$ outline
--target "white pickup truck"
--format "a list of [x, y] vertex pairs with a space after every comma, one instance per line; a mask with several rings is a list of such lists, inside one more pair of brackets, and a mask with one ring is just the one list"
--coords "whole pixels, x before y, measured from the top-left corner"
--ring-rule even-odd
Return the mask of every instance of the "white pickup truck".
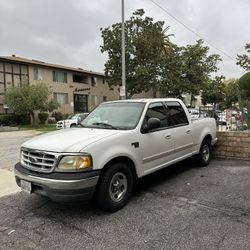
[[54, 200], [63, 202], [94, 198], [102, 209], [109, 211], [115, 211], [123, 207], [128, 201], [132, 191], [133, 185], [136, 179], [195, 155], [202, 166], [208, 165], [211, 157], [211, 146], [216, 143], [216, 126], [214, 118], [204, 118], [191, 121], [187, 108], [180, 99], [165, 99], [148, 99], [105, 102], [92, 111], [85, 120], [80, 123], [77, 128], [57, 131], [38, 136], [24, 143], [21, 148], [20, 162], [15, 165], [15, 175], [17, 184], [26, 192], [47, 196]]

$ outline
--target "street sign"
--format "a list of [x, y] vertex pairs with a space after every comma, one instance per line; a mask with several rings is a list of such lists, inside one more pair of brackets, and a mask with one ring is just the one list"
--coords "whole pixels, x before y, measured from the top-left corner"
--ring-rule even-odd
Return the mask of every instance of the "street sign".
[[125, 97], [126, 95], [125, 86], [121, 86], [120, 89], [120, 95], [121, 97]]

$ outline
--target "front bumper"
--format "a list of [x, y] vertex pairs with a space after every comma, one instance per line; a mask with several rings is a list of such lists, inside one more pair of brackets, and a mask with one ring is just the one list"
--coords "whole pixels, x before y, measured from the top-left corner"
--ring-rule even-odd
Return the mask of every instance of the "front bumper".
[[20, 163], [15, 164], [15, 176], [17, 185], [20, 186], [21, 180], [24, 180], [31, 183], [31, 187], [32, 193], [34, 193], [51, 198], [53, 200], [60, 202], [74, 202], [79, 201], [88, 200], [92, 198], [100, 175], [100, 170], [86, 172], [82, 173], [51, 173], [47, 174], [35, 172], [22, 167]]
[[64, 124], [66, 123], [60, 122], [62, 123], [57, 123], [56, 126], [57, 129], [63, 129], [68, 128], [71, 126]]

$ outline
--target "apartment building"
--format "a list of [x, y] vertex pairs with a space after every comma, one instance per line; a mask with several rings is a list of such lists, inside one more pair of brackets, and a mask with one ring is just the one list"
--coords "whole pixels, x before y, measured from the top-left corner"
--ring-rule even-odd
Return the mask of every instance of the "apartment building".
[[4, 101], [4, 96], [7, 89], [11, 87], [16, 86], [21, 82], [29, 82], [30, 84], [45, 83], [49, 86], [51, 93], [50, 98], [56, 100], [60, 105], [59, 111], [66, 114], [81, 112], [88, 112], [103, 101], [119, 100], [119, 94], [118, 87], [110, 88], [105, 79], [105, 75], [101, 73], [85, 70], [81, 68], [76, 68], [53, 64], [48, 63], [36, 60], [19, 57], [13, 55], [11, 56], [0, 56], [0, 114], [8, 113], [8, 108]]

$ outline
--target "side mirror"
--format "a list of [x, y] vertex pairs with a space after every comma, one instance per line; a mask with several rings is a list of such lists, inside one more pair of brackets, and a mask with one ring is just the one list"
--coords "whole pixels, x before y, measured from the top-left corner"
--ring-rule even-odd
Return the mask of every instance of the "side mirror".
[[142, 133], [146, 133], [154, 129], [156, 129], [160, 127], [161, 123], [159, 119], [157, 118], [151, 118], [146, 122], [148, 123], [144, 124], [141, 130]]

